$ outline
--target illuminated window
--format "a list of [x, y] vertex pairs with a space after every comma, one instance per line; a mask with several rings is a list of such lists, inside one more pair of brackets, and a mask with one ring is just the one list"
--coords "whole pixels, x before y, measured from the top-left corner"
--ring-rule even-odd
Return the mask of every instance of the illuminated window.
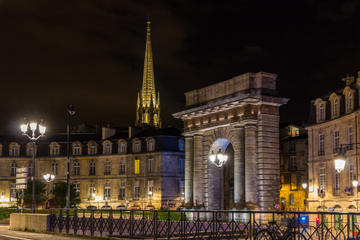
[[134, 172], [135, 174], [139, 174], [140, 170], [140, 160], [136, 159], [134, 162]]
[[293, 137], [298, 136], [299, 136], [299, 128], [292, 126], [290, 126], [289, 129], [289, 135]]
[[111, 194], [111, 188], [110, 183], [106, 183], [104, 187], [104, 200], [110, 200]]
[[78, 197], [79, 195], [80, 197], [80, 183], [75, 183], [74, 186], [75, 191]]
[[296, 174], [291, 174], [291, 182], [290, 187], [291, 185], [291, 190], [297, 190], [297, 178]]
[[179, 170], [180, 172], [184, 172], [185, 163], [185, 159], [183, 158], [179, 158]]
[[152, 199], [154, 194], [154, 188], [153, 184], [154, 186], [153, 180], [149, 180], [148, 183], [148, 199]]
[[96, 190], [95, 188], [95, 184], [94, 183], [90, 183], [89, 186], [89, 195], [90, 199], [94, 199]]
[[17, 199], [17, 194], [16, 183], [10, 183], [10, 201], [16, 201]]
[[319, 190], [325, 192], [326, 184], [326, 172], [325, 168], [320, 168], [319, 171]]
[[125, 184], [126, 183], [122, 182], [119, 189], [119, 193], [118, 200], [125, 200]]

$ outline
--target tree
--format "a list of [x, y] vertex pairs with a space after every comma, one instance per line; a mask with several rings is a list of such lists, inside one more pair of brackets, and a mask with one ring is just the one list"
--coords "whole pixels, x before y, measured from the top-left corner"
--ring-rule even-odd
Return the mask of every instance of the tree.
[[[55, 182], [55, 186], [52, 192], [53, 193], [55, 202], [62, 208], [64, 208], [66, 205], [66, 198], [67, 186], [66, 182], [60, 181], [59, 182]], [[70, 184], [70, 206], [71, 208], [76, 207], [76, 205], [80, 203], [80, 199], [79, 196], [76, 191], [75, 186], [74, 184]]]
[[[46, 192], [46, 187], [45, 183], [40, 180], [36, 179], [35, 182], [35, 201], [37, 206], [41, 204], [47, 199]], [[29, 205], [31, 205], [32, 201], [32, 181], [30, 181], [27, 183], [27, 187], [24, 191], [24, 204], [28, 206]]]

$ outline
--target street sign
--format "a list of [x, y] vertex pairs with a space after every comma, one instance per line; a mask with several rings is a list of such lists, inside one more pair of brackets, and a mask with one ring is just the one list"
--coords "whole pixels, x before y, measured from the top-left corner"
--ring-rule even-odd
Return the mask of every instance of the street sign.
[[16, 187], [16, 189], [26, 189], [27, 187], [27, 185], [25, 184], [17, 184]]
[[16, 173], [27, 173], [28, 172], [28, 168], [26, 167], [22, 167], [24, 168], [16, 168]]
[[16, 178], [27, 178], [27, 173], [26, 172], [24, 173], [18, 173], [16, 174]]
[[16, 184], [26, 184], [27, 182], [27, 178], [17, 178], [16, 180]]

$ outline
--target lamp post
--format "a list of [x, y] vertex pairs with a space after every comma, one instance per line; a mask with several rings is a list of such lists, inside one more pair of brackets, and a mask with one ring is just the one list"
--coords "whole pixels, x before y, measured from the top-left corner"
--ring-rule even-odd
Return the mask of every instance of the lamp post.
[[[45, 174], [44, 173], [43, 178], [46, 182], [50, 184], [50, 183], [54, 181], [55, 177], [55, 175], [51, 174], [47, 173], [49, 174]], [[47, 197], [47, 204], [49, 201], [49, 192], [48, 190]], [[46, 206], [47, 208], [47, 205]]]
[[69, 104], [66, 109], [67, 109], [67, 183], [66, 202], [66, 207], [68, 211], [70, 207], [70, 117], [74, 115], [75, 115], [75, 109], [73, 105]]
[[[21, 125], [20, 128], [23, 135], [29, 139], [32, 143], [32, 171], [31, 175], [32, 185], [32, 213], [36, 212], [35, 191], [35, 145], [37, 140], [44, 135], [46, 131], [46, 127], [41, 124], [39, 124], [35, 122], [30, 122], [32, 123], [26, 123]], [[30, 135], [28, 134], [29, 130], [30, 127], [31, 134]], [[38, 132], [39, 135], [37, 135], [37, 132]], [[37, 129], [38, 131], [36, 132]]]
[[[221, 181], [221, 169], [224, 164], [225, 164], [228, 159], [228, 156], [224, 153], [221, 152], [221, 149], [218, 149], [218, 153], [216, 155], [213, 150], [209, 156], [209, 158], [210, 162], [214, 164], [219, 170], [219, 187], [222, 186]], [[221, 207], [221, 202], [219, 207], [220, 209]], [[219, 192], [221, 190], [220, 188]], [[225, 153], [225, 150], [224, 151]]]

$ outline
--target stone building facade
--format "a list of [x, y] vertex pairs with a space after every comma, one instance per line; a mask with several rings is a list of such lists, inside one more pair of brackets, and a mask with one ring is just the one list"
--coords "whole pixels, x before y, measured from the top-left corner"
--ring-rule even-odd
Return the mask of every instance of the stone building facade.
[[[131, 128], [130, 131], [133, 135], [128, 136], [128, 131], [116, 134], [114, 130], [103, 129], [103, 134], [89, 133], [75, 133], [71, 135], [71, 182], [74, 183], [81, 200], [80, 207], [94, 206], [100, 208], [107, 204], [113, 208], [148, 209], [164, 207], [173, 209], [182, 206], [184, 190], [184, 141], [177, 129], [148, 129], [142, 130]], [[31, 146], [21, 136], [16, 138], [5, 137], [1, 142], [0, 147], [0, 201], [1, 206], [16, 206], [15, 176], [17, 167], [31, 167]], [[36, 153], [36, 179], [42, 179], [43, 174], [50, 173], [55, 175], [55, 181], [66, 181], [66, 135], [52, 135], [41, 139], [37, 146]]]
[[308, 169], [307, 165], [308, 155], [307, 132], [301, 123], [299, 124], [286, 124], [280, 128], [280, 177], [281, 181], [280, 196], [280, 202], [281, 210], [286, 211], [306, 211], [307, 187], [308, 178], [307, 180]]
[[[308, 135], [309, 169], [308, 168], [309, 182], [309, 210], [314, 211], [322, 210], [331, 211], [341, 210], [345, 211], [358, 210], [358, 189], [352, 186], [352, 180], [358, 180], [359, 156], [359, 134], [360, 100], [359, 96], [360, 86], [360, 79], [358, 75], [356, 82], [354, 77], [349, 76], [343, 79], [346, 84], [344, 88], [333, 92], [330, 94], [316, 99], [311, 102], [311, 111], [310, 120], [312, 125], [307, 127]], [[340, 151], [345, 153], [346, 161], [344, 170], [339, 173], [335, 170], [334, 160]]]
[[[189, 207], [210, 209], [255, 208], [264, 210], [273, 208], [275, 204], [279, 202], [280, 176], [279, 171], [279, 107], [288, 101], [278, 96], [276, 87], [277, 75], [269, 73], [259, 72], [239, 75], [225, 81], [185, 93], [186, 103], [186, 110], [174, 114], [174, 117], [184, 120], [185, 152], [185, 206]], [[209, 155], [220, 151], [228, 155], [228, 160], [222, 168], [217, 167], [209, 161]]]

